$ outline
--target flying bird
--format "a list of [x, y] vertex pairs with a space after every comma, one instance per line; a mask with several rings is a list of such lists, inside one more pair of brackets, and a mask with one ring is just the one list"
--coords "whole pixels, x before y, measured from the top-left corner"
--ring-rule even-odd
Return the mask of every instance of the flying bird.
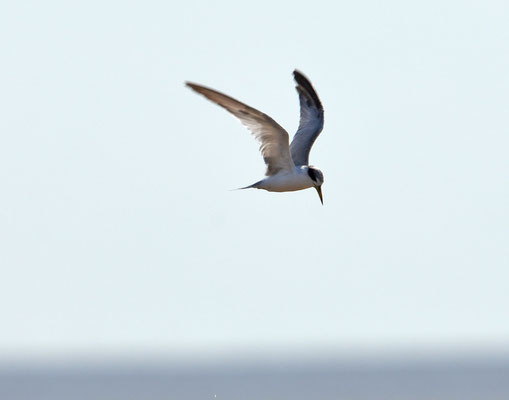
[[324, 113], [322, 104], [309, 80], [299, 70], [293, 72], [300, 103], [300, 124], [290, 145], [289, 140], [289, 135], [280, 125], [269, 116], [231, 97], [212, 89], [194, 83], [186, 82], [187, 86], [227, 110], [240, 120], [251, 132], [260, 143], [260, 150], [267, 168], [265, 178], [241, 189], [253, 188], [262, 189], [273, 192], [284, 192], [315, 188], [323, 206], [323, 200], [321, 188], [324, 181], [322, 172], [316, 167], [309, 165], [309, 155], [312, 145], [323, 129], [324, 119]]

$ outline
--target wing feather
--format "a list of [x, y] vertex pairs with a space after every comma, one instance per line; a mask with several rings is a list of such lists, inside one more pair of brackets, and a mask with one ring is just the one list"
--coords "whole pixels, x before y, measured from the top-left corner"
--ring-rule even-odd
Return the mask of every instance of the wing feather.
[[297, 84], [296, 88], [299, 95], [300, 107], [300, 120], [299, 127], [290, 145], [291, 156], [295, 165], [309, 165], [309, 153], [316, 139], [322, 131], [324, 123], [324, 112], [322, 104], [309, 80], [301, 73], [297, 69], [294, 72], [294, 78]]
[[266, 175], [270, 176], [275, 174], [281, 170], [286, 170], [290, 171], [294, 169], [294, 164], [290, 154], [289, 139], [289, 135], [280, 125], [267, 115], [231, 97], [217, 91], [194, 83], [186, 82], [187, 86], [227, 110], [240, 120], [251, 132], [260, 143], [260, 150], [267, 166]]

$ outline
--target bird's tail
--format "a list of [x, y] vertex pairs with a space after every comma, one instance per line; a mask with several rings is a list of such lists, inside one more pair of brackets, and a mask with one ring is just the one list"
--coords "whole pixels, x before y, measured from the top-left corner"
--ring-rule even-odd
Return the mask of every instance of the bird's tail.
[[244, 187], [237, 188], [235, 189], [231, 189], [234, 190], [242, 190], [252, 188], [259, 188], [259, 184], [263, 181], [259, 181], [251, 185]]

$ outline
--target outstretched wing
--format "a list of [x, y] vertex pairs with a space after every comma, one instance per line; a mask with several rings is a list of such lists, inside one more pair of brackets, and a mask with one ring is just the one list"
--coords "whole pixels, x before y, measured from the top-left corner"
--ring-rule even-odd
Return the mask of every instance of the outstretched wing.
[[322, 131], [324, 122], [324, 114], [323, 107], [314, 89], [308, 79], [296, 69], [293, 74], [297, 84], [296, 88], [299, 94], [300, 106], [300, 122], [299, 127], [294, 137], [290, 146], [291, 156], [295, 165], [309, 165], [309, 154], [312, 146], [316, 139]]
[[269, 116], [230, 97], [217, 91], [205, 87], [197, 84], [186, 82], [186, 85], [195, 91], [224, 108], [238, 118], [251, 132], [260, 143], [260, 150], [267, 166], [266, 176], [274, 175], [281, 170], [293, 171], [294, 164], [290, 155], [289, 140], [289, 135], [282, 127]]

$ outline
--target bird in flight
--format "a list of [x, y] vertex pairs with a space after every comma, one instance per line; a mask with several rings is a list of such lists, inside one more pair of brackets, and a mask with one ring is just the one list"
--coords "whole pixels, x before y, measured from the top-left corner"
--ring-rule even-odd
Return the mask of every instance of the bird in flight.
[[300, 102], [300, 121], [298, 129], [290, 145], [289, 136], [285, 129], [269, 116], [233, 98], [214, 90], [194, 83], [186, 82], [187, 86], [227, 110], [240, 120], [251, 132], [260, 143], [260, 150], [267, 168], [265, 178], [241, 189], [253, 188], [262, 189], [273, 192], [282, 192], [302, 190], [313, 187], [317, 190], [322, 206], [323, 202], [321, 187], [324, 181], [323, 174], [318, 168], [309, 165], [309, 155], [312, 145], [323, 129], [324, 119], [323, 107], [310, 81], [296, 69], [293, 73]]

